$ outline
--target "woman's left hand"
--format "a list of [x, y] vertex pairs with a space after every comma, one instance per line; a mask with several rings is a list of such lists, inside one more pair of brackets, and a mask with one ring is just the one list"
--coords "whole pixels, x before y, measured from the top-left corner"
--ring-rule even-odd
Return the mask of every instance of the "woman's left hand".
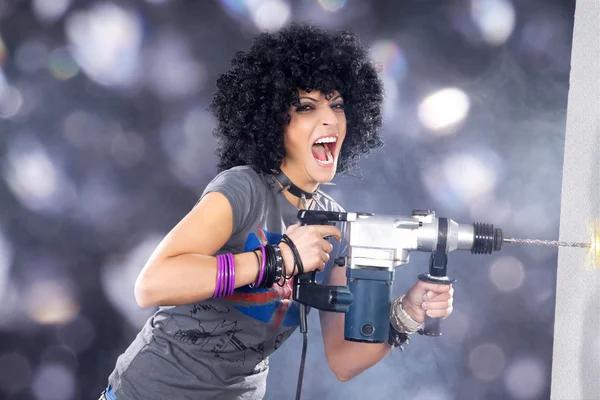
[[420, 323], [424, 322], [426, 316], [445, 319], [453, 312], [453, 290], [452, 285], [437, 284], [418, 281], [406, 294], [403, 300], [403, 308], [411, 317], [415, 322]]

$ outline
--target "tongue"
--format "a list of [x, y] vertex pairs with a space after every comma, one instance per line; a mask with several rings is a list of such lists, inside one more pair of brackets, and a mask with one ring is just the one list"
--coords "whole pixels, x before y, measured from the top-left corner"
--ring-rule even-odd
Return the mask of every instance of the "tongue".
[[312, 146], [312, 153], [314, 158], [320, 161], [327, 161], [327, 151], [324, 146], [323, 144], [316, 144]]

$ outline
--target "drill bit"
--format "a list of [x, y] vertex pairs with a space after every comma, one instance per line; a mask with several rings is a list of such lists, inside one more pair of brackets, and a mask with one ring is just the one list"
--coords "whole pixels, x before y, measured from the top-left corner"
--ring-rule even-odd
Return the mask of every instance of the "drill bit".
[[571, 242], [551, 241], [545, 240], [527, 239], [505, 238], [504, 237], [503, 242], [524, 244], [533, 245], [558, 246], [568, 247], [591, 248], [591, 243]]

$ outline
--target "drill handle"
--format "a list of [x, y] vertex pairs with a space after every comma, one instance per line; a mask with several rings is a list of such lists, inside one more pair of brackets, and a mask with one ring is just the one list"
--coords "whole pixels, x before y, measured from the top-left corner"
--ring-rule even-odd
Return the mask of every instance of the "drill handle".
[[[438, 284], [445, 284], [450, 285], [457, 280], [446, 275], [447, 267], [447, 253], [435, 252], [431, 254], [429, 265], [429, 273], [419, 275], [419, 280], [426, 282]], [[437, 337], [442, 335], [441, 328], [441, 319], [427, 316], [426, 315], [423, 327], [420, 331], [421, 334]]]
[[[298, 217], [302, 226], [307, 225], [335, 225], [335, 223], [331, 221], [330, 217], [331, 219], [333, 213], [329, 212], [320, 212], [312, 211], [300, 210]], [[313, 285], [317, 285], [316, 278], [317, 271], [312, 271], [310, 272], [296, 275], [294, 282], [294, 287], [300, 286]]]
[[[293, 300], [302, 305], [302, 310], [306, 310], [306, 306], [326, 311], [346, 313], [354, 298], [348, 287], [349, 286], [331, 286], [318, 284], [316, 279], [317, 271], [313, 271], [296, 275], [294, 279], [293, 292]], [[301, 225], [335, 225], [335, 221], [344, 221], [345, 213], [321, 211], [311, 211], [301, 210], [298, 215]], [[335, 259], [335, 265], [341, 266], [345, 266], [345, 258]], [[304, 314], [301, 318], [307, 318]], [[301, 324], [301, 330], [305, 324]]]

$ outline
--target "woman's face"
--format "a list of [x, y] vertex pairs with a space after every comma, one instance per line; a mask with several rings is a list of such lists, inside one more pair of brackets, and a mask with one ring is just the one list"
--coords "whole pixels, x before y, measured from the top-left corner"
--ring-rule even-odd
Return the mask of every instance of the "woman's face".
[[334, 91], [329, 97], [318, 91], [306, 92], [300, 89], [299, 95], [300, 106], [291, 106], [290, 112], [291, 120], [284, 132], [284, 146], [286, 155], [282, 166], [286, 167], [291, 179], [299, 186], [303, 184], [312, 185], [331, 181], [334, 177], [336, 172], [339, 153], [346, 134], [346, 119], [343, 100], [339, 92]]

